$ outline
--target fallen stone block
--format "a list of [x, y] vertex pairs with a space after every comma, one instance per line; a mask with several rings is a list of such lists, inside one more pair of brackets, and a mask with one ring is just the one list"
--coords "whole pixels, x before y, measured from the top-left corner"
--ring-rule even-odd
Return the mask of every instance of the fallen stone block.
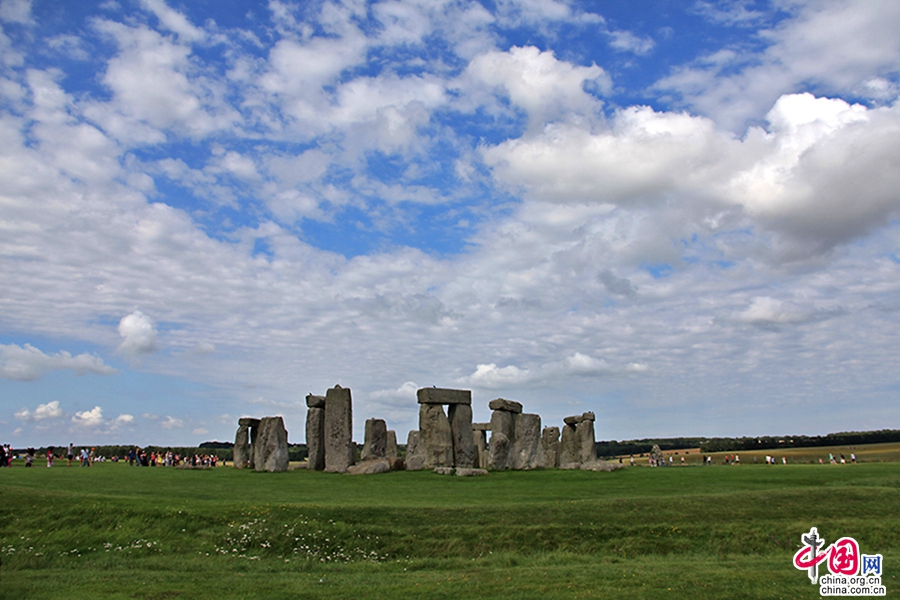
[[357, 475], [363, 475], [383, 473], [391, 471], [391, 461], [386, 458], [378, 458], [360, 462], [347, 468], [346, 474]]
[[454, 471], [454, 467], [437, 467], [433, 470], [435, 474], [442, 475], [453, 475]]
[[490, 474], [486, 469], [476, 468], [456, 468], [456, 475], [461, 477], [480, 476], [485, 476]]

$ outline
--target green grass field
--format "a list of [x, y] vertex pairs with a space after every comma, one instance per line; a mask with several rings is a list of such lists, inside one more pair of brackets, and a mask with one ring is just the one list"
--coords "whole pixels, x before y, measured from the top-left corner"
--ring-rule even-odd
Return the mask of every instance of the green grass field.
[[0, 469], [0, 599], [142, 598], [516, 598], [819, 598], [818, 589], [790, 562], [801, 535], [815, 525], [828, 544], [841, 536], [855, 537], [864, 553], [882, 553], [885, 563], [883, 581], [889, 596], [898, 596], [897, 561], [900, 556], [900, 463], [888, 462], [840, 466], [803, 464], [770, 466], [746, 464], [739, 466], [633, 468], [607, 473], [572, 471], [503, 472], [477, 478], [441, 476], [428, 472], [400, 472], [371, 476], [333, 475], [302, 470], [273, 474], [230, 469], [186, 470], [103, 464], [88, 468], [58, 466]]

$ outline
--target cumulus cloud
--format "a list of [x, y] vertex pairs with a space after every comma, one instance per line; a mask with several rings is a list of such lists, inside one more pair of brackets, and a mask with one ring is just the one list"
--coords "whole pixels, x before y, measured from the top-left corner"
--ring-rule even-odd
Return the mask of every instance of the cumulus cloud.
[[120, 320], [118, 331], [123, 340], [118, 349], [123, 353], [130, 356], [137, 356], [149, 354], [159, 350], [156, 327], [154, 321], [139, 311], [135, 311]]
[[36, 409], [32, 412], [24, 408], [14, 413], [16, 419], [28, 421], [39, 421], [47, 419], [55, 419], [63, 417], [64, 413], [60, 407], [59, 401], [52, 401], [45, 404], [39, 404]]
[[77, 426], [88, 428], [94, 428], [105, 424], [102, 408], [99, 406], [95, 406], [94, 408], [88, 411], [78, 411], [72, 418], [72, 422]]
[[50, 371], [57, 370], [71, 370], [80, 375], [91, 373], [99, 375], [109, 375], [115, 373], [115, 369], [109, 366], [100, 358], [92, 354], [84, 353], [74, 356], [64, 350], [54, 354], [48, 355], [28, 343], [21, 347], [15, 344], [4, 345], [0, 343], [0, 377], [7, 379], [23, 381], [33, 381]]

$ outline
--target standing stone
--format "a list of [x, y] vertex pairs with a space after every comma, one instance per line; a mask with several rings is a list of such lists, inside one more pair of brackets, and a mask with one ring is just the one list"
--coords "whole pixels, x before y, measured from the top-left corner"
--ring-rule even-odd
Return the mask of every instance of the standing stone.
[[436, 467], [453, 467], [453, 441], [450, 423], [441, 404], [428, 404], [422, 403], [420, 407], [419, 418], [419, 443], [423, 449], [425, 469], [432, 469]]
[[559, 452], [559, 464], [581, 463], [581, 447], [580, 442], [575, 425], [566, 422], [562, 430]]
[[528, 470], [536, 468], [541, 436], [541, 417], [536, 414], [521, 413], [516, 416], [516, 434], [512, 464], [512, 468], [517, 469]]
[[493, 431], [490, 443], [490, 469], [499, 471], [506, 470], [509, 465], [510, 442], [508, 437], [503, 432]]
[[546, 469], [555, 468], [559, 466], [560, 431], [558, 427], [553, 426], [543, 428], [538, 459], [538, 468]]
[[242, 469], [248, 466], [250, 455], [250, 428], [247, 426], [239, 426], [235, 438], [235, 443], [233, 451], [233, 466], [238, 469]]
[[355, 446], [352, 441], [352, 402], [350, 389], [338, 385], [333, 388], [327, 390], [325, 406], [325, 471], [344, 473], [354, 461]]
[[424, 469], [425, 457], [421, 442], [420, 432], [416, 430], [411, 430], [408, 435], [407, 446], [407, 453], [405, 463], [406, 470], [420, 470]]
[[365, 439], [361, 454], [361, 460], [364, 461], [386, 457], [387, 435], [387, 428], [384, 419], [373, 419], [366, 420], [365, 427]]
[[264, 417], [260, 422], [257, 438], [253, 445], [254, 466], [256, 471], [280, 472], [287, 471], [289, 461], [288, 456], [288, 434], [284, 426], [283, 417]]
[[488, 468], [489, 458], [487, 451], [487, 444], [486, 431], [482, 429], [473, 429], [473, 434], [476, 451], [476, 464], [478, 468], [484, 469]]
[[515, 437], [515, 414], [511, 412], [503, 410], [493, 410], [491, 417], [491, 432], [492, 430], [491, 442], [493, 445], [493, 436], [499, 433], [503, 433], [509, 441], [514, 441]]
[[460, 403], [448, 405], [448, 417], [450, 424], [452, 437], [454, 466], [458, 468], [474, 468], [476, 464], [476, 451], [473, 433], [472, 412], [471, 405]]
[[387, 430], [386, 435], [385, 457], [391, 459], [395, 459], [399, 457], [396, 434], [395, 430]]
[[308, 452], [308, 470], [321, 471], [325, 469], [325, 411], [324, 407], [310, 407], [308, 410], [306, 424], [306, 440]]
[[[580, 462], [585, 463], [596, 461], [594, 422], [593, 418], [584, 418], [578, 424], [576, 429], [579, 440], [580, 450]], [[593, 417], [593, 413], [589, 414]]]

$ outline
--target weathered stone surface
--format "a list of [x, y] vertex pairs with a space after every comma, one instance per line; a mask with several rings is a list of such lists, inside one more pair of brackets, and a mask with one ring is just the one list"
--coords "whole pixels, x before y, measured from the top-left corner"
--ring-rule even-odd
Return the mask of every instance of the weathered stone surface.
[[417, 391], [417, 399], [420, 404], [464, 404], [471, 405], [471, 391], [467, 390], [462, 390], [439, 388], [422, 388]]
[[346, 471], [347, 474], [356, 475], [360, 475], [375, 474], [389, 472], [391, 469], [391, 461], [386, 458], [374, 458], [376, 459], [364, 460], [349, 467]]
[[577, 433], [576, 426], [567, 424], [562, 428], [559, 452], [559, 459], [560, 465], [567, 463], [581, 463], [581, 447], [580, 440]]
[[584, 421], [589, 421], [594, 422], [595, 420], [595, 415], [593, 412], [589, 411], [588, 412], [584, 412], [581, 416], [581, 420]]
[[458, 468], [472, 468], [476, 466], [476, 452], [473, 433], [472, 414], [471, 406], [467, 404], [451, 404], [448, 408], [448, 417], [451, 429], [453, 448], [453, 465]]
[[326, 399], [325, 396], [321, 396], [310, 394], [306, 396], [306, 401], [308, 408], [324, 408]]
[[509, 457], [511, 445], [508, 437], [503, 432], [493, 431], [490, 442], [490, 469], [499, 471], [506, 470], [509, 466]]
[[284, 426], [283, 417], [265, 417], [261, 419], [257, 436], [252, 446], [254, 467], [256, 471], [280, 472], [287, 471], [289, 462], [288, 457], [288, 434]]
[[491, 421], [491, 429], [492, 433], [491, 440], [493, 444], [493, 436], [499, 433], [503, 433], [510, 442], [514, 442], [515, 436], [515, 414], [511, 412], [503, 410], [496, 410], [492, 412]]
[[453, 443], [450, 423], [441, 404], [420, 404], [419, 419], [419, 443], [424, 455], [424, 469], [430, 469], [437, 467], [448, 467], [453, 466]]
[[400, 471], [406, 469], [405, 463], [403, 459], [398, 457], [388, 458], [392, 471]]
[[492, 411], [501, 410], [518, 414], [522, 412], [523, 408], [521, 403], [500, 398], [498, 398], [489, 402], [489, 407]]
[[416, 430], [411, 430], [408, 435], [407, 446], [407, 453], [405, 463], [405, 469], [414, 471], [423, 469], [425, 460], [424, 452], [420, 442], [421, 439], [420, 432]]
[[516, 416], [516, 434], [512, 464], [512, 468], [522, 470], [528, 470], [536, 468], [541, 435], [541, 419], [539, 415], [535, 414], [521, 413]]
[[559, 463], [560, 429], [555, 426], [544, 427], [542, 432], [539, 452], [538, 457], [538, 468], [549, 469], [558, 467]]
[[473, 434], [476, 451], [476, 463], [478, 467], [484, 469], [488, 468], [489, 460], [489, 456], [487, 450], [487, 439], [485, 430], [474, 430]]
[[247, 417], [242, 417], [244, 418], [239, 418], [238, 422], [239, 426], [253, 427], [257, 427], [260, 423], [260, 419]]
[[456, 475], [461, 477], [478, 476], [485, 476], [489, 474], [487, 470], [480, 468], [456, 468]]
[[250, 428], [246, 425], [240, 425], [236, 433], [233, 451], [233, 464], [234, 468], [242, 469], [248, 466], [251, 448], [250, 443]]
[[579, 421], [581, 420], [581, 416], [579, 415], [575, 415], [577, 416], [569, 416], [564, 418], [563, 420], [566, 425], [575, 426], [576, 426]]
[[325, 469], [325, 408], [311, 407], [308, 410], [306, 424], [306, 440], [308, 452], [308, 458], [307, 465], [309, 470], [321, 471]]
[[586, 419], [579, 422], [576, 428], [577, 435], [579, 439], [580, 451], [580, 459], [582, 463], [590, 462], [596, 459], [594, 432], [594, 421]]
[[365, 440], [361, 452], [361, 460], [366, 461], [378, 458], [383, 458], [386, 456], [387, 436], [387, 429], [386, 422], [382, 419], [368, 419], [365, 424]]
[[385, 457], [391, 459], [399, 457], [398, 445], [397, 444], [396, 432], [393, 430], [387, 430], [386, 435]]
[[435, 474], [444, 475], [451, 475], [455, 472], [453, 467], [435, 467], [433, 471]]
[[579, 462], [567, 462], [565, 463], [561, 463], [559, 468], [562, 470], [580, 470], [583, 465]]
[[488, 423], [473, 423], [472, 427], [474, 431], [491, 431], [491, 425], [488, 421]]
[[345, 472], [350, 465], [354, 462], [355, 446], [352, 441], [352, 401], [350, 389], [339, 386], [327, 390], [325, 408], [325, 472]]

